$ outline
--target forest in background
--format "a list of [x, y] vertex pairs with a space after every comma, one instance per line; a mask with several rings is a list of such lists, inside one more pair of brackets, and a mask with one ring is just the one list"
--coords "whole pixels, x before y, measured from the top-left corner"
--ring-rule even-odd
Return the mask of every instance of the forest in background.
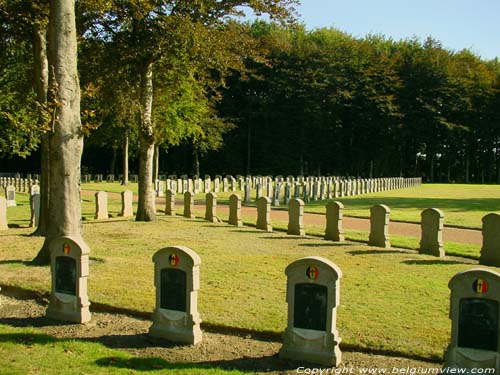
[[[81, 113], [85, 134], [85, 146], [82, 159], [82, 173], [122, 173], [123, 149], [127, 143], [131, 173], [138, 169], [139, 140], [138, 125], [141, 114], [141, 67], [136, 61], [154, 60], [152, 116], [157, 174], [288, 174], [372, 176], [423, 176], [425, 181], [500, 183], [500, 65], [498, 60], [485, 61], [470, 51], [450, 51], [434, 39], [394, 41], [379, 35], [355, 38], [333, 28], [308, 30], [302, 25], [264, 22], [242, 23], [230, 18], [220, 18], [221, 22], [199, 23], [195, 16], [170, 18], [167, 23], [155, 24], [156, 18], [129, 17], [133, 9], [105, 11], [81, 1], [77, 12], [77, 24], [79, 32], [79, 71], [82, 96]], [[33, 87], [33, 32], [37, 25], [6, 11], [1, 13], [0, 47], [0, 152], [2, 172], [38, 171], [40, 139], [50, 121], [40, 125], [36, 93]]]

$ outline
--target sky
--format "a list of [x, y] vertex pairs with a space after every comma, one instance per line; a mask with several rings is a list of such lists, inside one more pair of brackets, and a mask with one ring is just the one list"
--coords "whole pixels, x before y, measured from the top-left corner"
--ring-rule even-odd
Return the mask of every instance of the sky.
[[459, 51], [466, 48], [485, 59], [500, 58], [500, 0], [301, 0], [301, 5], [296, 8], [300, 14], [299, 20], [309, 29], [320, 27], [334, 27], [356, 37], [362, 37], [368, 34], [381, 34], [396, 40], [411, 38], [415, 36], [422, 40], [430, 36], [441, 42], [444, 48], [455, 51]]

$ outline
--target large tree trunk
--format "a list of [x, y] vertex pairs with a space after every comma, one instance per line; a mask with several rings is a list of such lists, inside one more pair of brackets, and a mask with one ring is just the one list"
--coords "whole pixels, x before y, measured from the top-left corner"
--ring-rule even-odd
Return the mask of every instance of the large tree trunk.
[[129, 146], [129, 141], [128, 132], [126, 132], [125, 135], [123, 145], [123, 177], [122, 182], [121, 184], [125, 186], [129, 185], [129, 178], [128, 180], [129, 170], [128, 158], [129, 150], [128, 152]]
[[156, 220], [155, 198], [153, 184], [153, 165], [154, 141], [152, 119], [153, 85], [153, 62], [147, 62], [143, 68], [141, 75], [141, 117], [139, 129], [140, 142], [139, 149], [139, 172], [138, 195], [138, 203], [136, 221], [152, 221]]
[[[43, 22], [36, 22], [34, 33], [34, 77], [35, 75], [34, 85], [37, 97], [37, 101], [39, 106], [39, 116], [38, 125], [41, 127], [47, 126], [44, 114], [47, 102], [48, 79], [48, 68], [46, 30]], [[48, 134], [43, 134], [41, 141], [41, 151], [40, 182], [40, 214], [38, 226], [32, 235], [45, 236], [47, 232], [47, 224], [48, 226], [47, 214], [49, 199], [49, 179], [48, 181], [50, 162], [50, 151]]]
[[199, 153], [196, 147], [193, 147], [193, 159], [192, 157], [193, 163], [193, 175], [200, 177], [200, 168], [199, 157]]
[[156, 144], [154, 147], [153, 169], [153, 182], [157, 180], [158, 180], [159, 174], [159, 146]]
[[50, 194], [47, 212], [48, 225], [44, 246], [33, 262], [40, 263], [49, 263], [49, 252], [42, 253], [52, 238], [62, 236], [81, 236], [80, 170], [80, 165], [83, 146], [83, 136], [80, 117], [80, 92], [77, 68], [77, 47], [74, 0], [51, 0], [50, 4], [49, 41], [49, 93], [48, 103], [52, 110], [52, 128], [49, 136], [50, 156], [49, 187]]

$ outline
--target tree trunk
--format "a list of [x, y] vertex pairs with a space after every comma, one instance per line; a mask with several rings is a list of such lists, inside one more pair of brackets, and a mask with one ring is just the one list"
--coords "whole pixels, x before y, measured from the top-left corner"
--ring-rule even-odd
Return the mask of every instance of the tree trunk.
[[470, 183], [470, 160], [469, 156], [468, 151], [466, 151], [465, 162], [465, 183]]
[[128, 132], [126, 132], [125, 135], [123, 145], [123, 177], [122, 182], [121, 184], [125, 186], [129, 185], [129, 181], [128, 177], [129, 173], [128, 157], [129, 151], [128, 153], [129, 145], [129, 141]]
[[83, 146], [83, 136], [80, 117], [80, 91], [77, 68], [77, 47], [74, 0], [51, 0], [50, 5], [49, 40], [49, 82], [48, 103], [52, 110], [52, 127], [49, 137], [50, 156], [49, 185], [49, 203], [47, 209], [47, 218], [49, 223], [43, 247], [33, 262], [38, 264], [49, 262], [48, 245], [52, 238], [62, 236], [81, 236], [80, 164]]
[[112, 148], [112, 157], [110, 161], [109, 172], [109, 173], [114, 175], [115, 171], [116, 164], [117, 148], [118, 147], [114, 146]]
[[152, 221], [156, 220], [155, 198], [153, 184], [153, 165], [154, 141], [152, 119], [153, 85], [153, 62], [147, 62], [143, 68], [141, 75], [141, 116], [139, 130], [140, 141], [139, 152], [139, 172], [138, 195], [138, 203], [136, 221]]
[[[39, 115], [38, 124], [41, 128], [47, 126], [44, 114], [47, 102], [48, 79], [48, 69], [46, 29], [42, 22], [37, 22], [35, 26], [34, 35], [34, 85], [37, 97], [37, 101], [39, 106]], [[49, 198], [49, 179], [48, 181], [50, 162], [50, 151], [48, 134], [45, 133], [42, 137], [41, 142], [40, 187], [40, 214], [38, 226], [33, 234], [39, 236], [45, 236], [47, 232], [47, 224], [48, 226], [47, 214]]]
[[200, 168], [199, 157], [199, 153], [195, 146], [194, 148], [193, 146], [193, 175], [200, 176]]
[[159, 146], [156, 144], [154, 147], [153, 169], [153, 181], [154, 183], [157, 179], [158, 181], [159, 171]]
[[251, 174], [251, 143], [252, 145], [251, 138], [251, 122], [250, 124], [251, 118], [248, 123], [247, 130], [247, 157], [246, 170], [246, 174], [249, 175]]

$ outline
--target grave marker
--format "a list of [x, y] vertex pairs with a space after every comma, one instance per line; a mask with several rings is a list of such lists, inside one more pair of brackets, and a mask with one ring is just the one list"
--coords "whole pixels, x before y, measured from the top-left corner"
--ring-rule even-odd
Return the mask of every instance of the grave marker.
[[380, 204], [373, 206], [370, 210], [370, 232], [368, 245], [386, 248], [391, 248], [389, 237], [389, 221], [390, 209], [385, 205]]
[[16, 191], [15, 186], [11, 185], [8, 185], [5, 189], [5, 195], [7, 203], [7, 207], [12, 207], [16, 206]]
[[443, 245], [442, 235], [444, 216], [443, 211], [433, 208], [422, 211], [421, 216], [421, 237], [419, 253], [433, 255], [439, 257], [443, 257], [445, 253]]
[[305, 236], [305, 232], [303, 220], [304, 216], [304, 202], [299, 199], [290, 199], [288, 206], [288, 218], [289, 216], [287, 234], [294, 235]]
[[215, 223], [219, 222], [216, 212], [217, 204], [217, 197], [215, 193], [210, 192], [206, 194], [206, 201], [205, 220]]
[[7, 202], [5, 198], [1, 196], [0, 197], [0, 230], [4, 230], [8, 229], [7, 212]]
[[176, 192], [175, 194], [175, 189], [168, 189], [166, 193], [166, 197], [165, 214], [171, 216], [175, 216], [175, 198]]
[[186, 191], [184, 194], [184, 214], [183, 216], [187, 218], [194, 219], [195, 215], [193, 211], [194, 203], [194, 196], [192, 192]]
[[243, 226], [241, 216], [241, 197], [237, 194], [232, 194], [229, 198], [229, 218], [228, 222], [230, 225], [234, 225], [239, 227]]
[[129, 190], [126, 190], [121, 192], [122, 207], [121, 210], [120, 216], [125, 217], [132, 217], [133, 215], [133, 192]]
[[341, 339], [336, 328], [336, 310], [340, 303], [340, 279], [343, 273], [333, 262], [321, 257], [306, 257], [289, 264], [285, 271], [287, 278], [286, 300], [288, 304], [288, 322], [283, 339], [283, 346], [279, 354], [282, 358], [311, 362], [329, 366], [337, 366], [341, 361], [341, 352], [339, 346]]
[[333, 201], [326, 204], [326, 222], [325, 239], [340, 242], [345, 242], [344, 232], [342, 224], [343, 216], [343, 210], [344, 206], [341, 202]]
[[271, 200], [267, 197], [261, 197], [257, 199], [257, 219], [256, 228], [259, 229], [264, 230], [268, 232], [272, 232], [271, 220], [270, 216], [271, 208]]
[[156, 307], [153, 314], [153, 323], [149, 330], [149, 334], [155, 337], [164, 338], [171, 341], [192, 344], [196, 344], [202, 341], [202, 334], [200, 326], [201, 320], [197, 307], [197, 298], [200, 285], [199, 278], [201, 259], [193, 250], [183, 246], [174, 246], [161, 249], [153, 256], [154, 268], [154, 283], [156, 290]]
[[68, 236], [66, 237], [56, 237], [49, 243], [49, 247], [51, 259], [51, 267], [52, 283], [51, 294], [48, 307], [46, 312], [46, 316], [53, 319], [80, 323], [84, 323], [90, 321], [91, 315], [89, 308], [90, 303], [88, 299], [87, 290], [87, 280], [89, 272], [89, 248], [82, 238], [78, 236]]
[[500, 265], [500, 214], [496, 213], [491, 213], [486, 215], [482, 219], [482, 231], [483, 239], [480, 258], [479, 263], [481, 264], [499, 267]]
[[500, 370], [499, 327], [500, 311], [499, 307], [500, 301], [500, 274], [491, 270], [477, 268], [459, 273], [452, 277], [448, 285], [451, 291], [450, 299], [451, 339], [445, 354], [445, 366], [453, 368], [479, 369], [494, 368], [497, 374]]
[[108, 214], [108, 201], [107, 192], [103, 191], [100, 191], [95, 193], [96, 212], [95, 215], [94, 219], [108, 219], [109, 215]]

